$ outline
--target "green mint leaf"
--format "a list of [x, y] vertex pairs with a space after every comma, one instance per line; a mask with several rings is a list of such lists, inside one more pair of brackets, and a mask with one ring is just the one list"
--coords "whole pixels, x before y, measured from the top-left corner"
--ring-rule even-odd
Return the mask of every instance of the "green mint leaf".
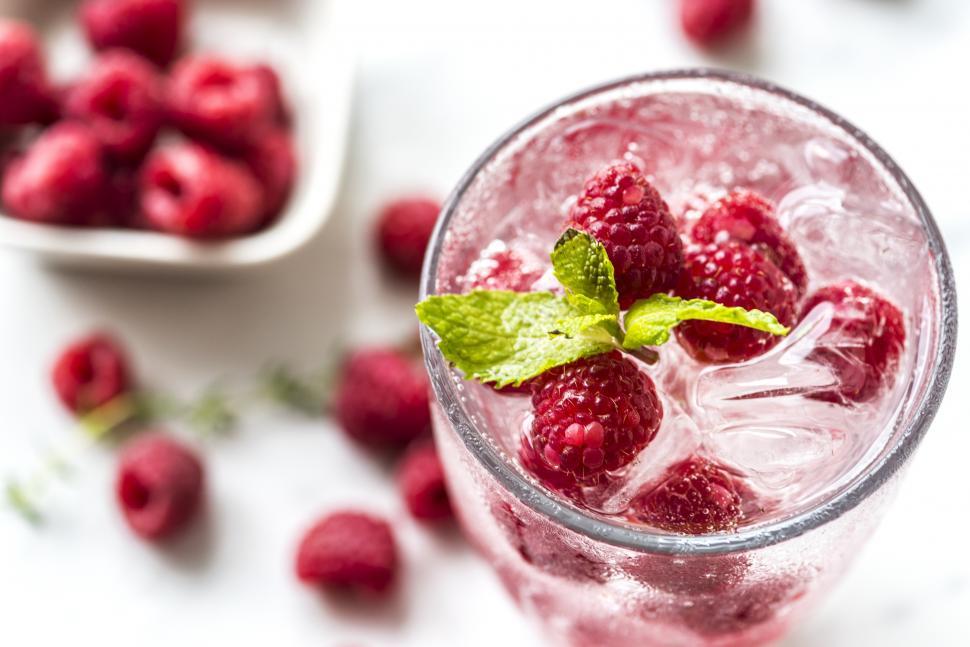
[[580, 334], [575, 335], [563, 334], [559, 324], [585, 315], [563, 298], [547, 292], [525, 293], [477, 290], [465, 295], [441, 295], [428, 297], [416, 306], [418, 318], [438, 335], [440, 349], [445, 358], [463, 372], [466, 378], [494, 383], [498, 386], [517, 385], [554, 367], [611, 350], [613, 345], [602, 339]]
[[28, 522], [35, 525], [42, 521], [41, 515], [35, 503], [22, 485], [13, 481], [6, 483], [5, 492], [6, 498], [9, 505]]
[[642, 346], [654, 346], [664, 344], [669, 338], [671, 329], [682, 321], [693, 320], [701, 320], [739, 325], [770, 333], [776, 335], [787, 335], [790, 329], [780, 324], [772, 314], [756, 310], [748, 310], [738, 307], [729, 307], [710, 301], [699, 299], [685, 300], [663, 294], [656, 294], [647, 299], [637, 301], [627, 313], [624, 319], [626, 333], [622, 346], [627, 349], [636, 349]]
[[[557, 321], [555, 327], [556, 332], [572, 337], [584, 335], [592, 339], [599, 338], [606, 343], [610, 343], [613, 333], [611, 329], [618, 326], [617, 316], [609, 314], [585, 314], [568, 317]], [[597, 327], [603, 330], [594, 331]]]
[[551, 256], [555, 276], [566, 289], [568, 297], [573, 305], [591, 314], [605, 313], [612, 314], [619, 314], [618, 294], [615, 281], [614, 269], [604, 247], [589, 234], [573, 229], [568, 229], [557, 242]]

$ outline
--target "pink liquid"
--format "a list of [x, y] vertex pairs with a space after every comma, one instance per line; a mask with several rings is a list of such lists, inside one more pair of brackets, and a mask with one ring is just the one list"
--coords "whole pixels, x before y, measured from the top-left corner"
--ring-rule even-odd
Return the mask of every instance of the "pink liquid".
[[[655, 380], [665, 414], [658, 437], [604, 489], [587, 493], [588, 514], [624, 526], [630, 500], [674, 464], [694, 454], [715, 459], [743, 477], [755, 493], [760, 507], [743, 521], [754, 529], [814, 508], [853, 481], [886, 449], [894, 434], [893, 420], [906, 408], [914, 371], [924, 362], [935, 280], [925, 233], [910, 203], [877, 163], [850, 137], [800, 108], [748, 92], [718, 94], [684, 83], [668, 88], [636, 88], [590, 99], [542, 122], [515, 140], [481, 171], [457, 205], [437, 273], [439, 292], [462, 292], [464, 276], [497, 249], [510, 248], [544, 271], [548, 269], [548, 252], [564, 227], [566, 209], [586, 178], [613, 159], [628, 158], [639, 163], [686, 226], [711, 199], [736, 186], [752, 188], [776, 203], [781, 221], [800, 250], [811, 277], [810, 289], [847, 278], [873, 285], [905, 312], [908, 340], [895, 383], [872, 402], [846, 408], [806, 396], [837, 379], [825, 366], [805, 359], [830, 327], [831, 306], [819, 306], [773, 351], [743, 364], [713, 366], [696, 363], [673, 340], [660, 349], [660, 363], [640, 366]], [[558, 526], [503, 489], [473, 460], [439, 410], [435, 428], [461, 518], [521, 605], [544, 621], [551, 634], [573, 645], [758, 645], [776, 640], [841, 571], [871, 530], [888, 487], [832, 523], [783, 543], [753, 551], [707, 556], [650, 554], [619, 548]], [[542, 487], [516, 463], [519, 438], [530, 426], [530, 398], [494, 394], [490, 387], [464, 382], [457, 385], [486, 441], [538, 487]], [[555, 288], [547, 270], [533, 289]]]

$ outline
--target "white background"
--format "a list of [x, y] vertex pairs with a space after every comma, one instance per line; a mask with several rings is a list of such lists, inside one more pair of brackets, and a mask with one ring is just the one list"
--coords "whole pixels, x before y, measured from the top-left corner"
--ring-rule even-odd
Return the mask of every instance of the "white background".
[[[970, 4], [960, 0], [766, 0], [752, 41], [732, 52], [708, 58], [685, 44], [675, 26], [671, 2], [656, 0], [600, 0], [596, 2], [373, 0], [355, 3], [351, 36], [359, 43], [360, 63], [345, 183], [336, 213], [318, 241], [280, 265], [230, 280], [179, 280], [81, 274], [42, 267], [28, 257], [0, 251], [0, 476], [24, 470], [45, 444], [59, 442], [72, 431], [47, 386], [47, 367], [62, 342], [96, 324], [116, 330], [131, 347], [141, 374], [154, 384], [188, 395], [219, 375], [243, 380], [271, 359], [309, 368], [324, 362], [335, 339], [396, 341], [413, 333], [410, 290], [388, 287], [375, 268], [367, 237], [372, 212], [390, 194], [419, 187], [444, 194], [476, 155], [502, 131], [541, 105], [589, 84], [632, 73], [688, 65], [714, 65], [751, 71], [814, 98], [863, 127], [892, 154], [919, 187], [946, 234], [959, 282], [970, 286], [970, 84]], [[98, 447], [81, 456], [71, 484], [55, 489], [46, 524], [34, 529], [0, 509], [0, 645], [264, 644], [329, 646], [536, 645], [536, 635], [516, 612], [489, 571], [452, 532], [427, 532], [404, 517], [383, 466], [347, 443], [332, 425], [275, 412], [256, 412], [235, 436], [206, 443], [211, 505], [206, 521], [163, 551], [132, 539], [111, 499], [113, 450]], [[970, 644], [970, 575], [967, 468], [970, 444], [963, 407], [970, 378], [967, 361], [958, 361], [949, 396], [907, 476], [901, 495], [851, 575], [818, 613], [785, 643], [786, 647], [963, 646]], [[330, 603], [295, 583], [290, 562], [299, 533], [320, 511], [355, 503], [389, 515], [397, 525], [406, 561], [402, 591], [392, 603], [377, 611]]]

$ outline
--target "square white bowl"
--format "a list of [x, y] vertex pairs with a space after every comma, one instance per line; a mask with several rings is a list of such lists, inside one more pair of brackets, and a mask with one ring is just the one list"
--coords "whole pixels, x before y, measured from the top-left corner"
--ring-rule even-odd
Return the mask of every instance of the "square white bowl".
[[[219, 53], [236, 60], [271, 63], [280, 74], [293, 114], [299, 169], [293, 193], [282, 214], [272, 226], [256, 234], [217, 242], [201, 242], [150, 231], [58, 227], [21, 221], [0, 213], [0, 244], [26, 251], [54, 264], [129, 270], [220, 272], [268, 264], [285, 257], [311, 240], [329, 218], [339, 188], [349, 126], [355, 60], [353, 44], [346, 29], [346, 12], [339, 0], [193, 0], [187, 22], [186, 51]], [[44, 39], [49, 66], [58, 82], [69, 80], [84, 68], [92, 56], [75, 19], [76, 3], [30, 0], [0, 0], [0, 15], [21, 18], [32, 23]]]

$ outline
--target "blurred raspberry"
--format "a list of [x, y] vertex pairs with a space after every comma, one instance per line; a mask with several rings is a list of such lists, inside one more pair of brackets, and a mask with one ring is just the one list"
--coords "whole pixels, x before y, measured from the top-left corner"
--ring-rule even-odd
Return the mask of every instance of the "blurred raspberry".
[[243, 152], [274, 122], [278, 99], [266, 79], [265, 73], [256, 68], [239, 65], [215, 56], [195, 55], [186, 57], [177, 62], [171, 74], [169, 85], [169, 107], [171, 119], [178, 128], [189, 137], [234, 152]]
[[664, 200], [636, 166], [627, 162], [620, 162], [603, 169], [587, 182], [584, 190], [570, 211], [569, 226], [585, 231], [603, 244], [613, 265], [622, 308], [627, 308], [638, 299], [646, 298], [658, 292], [666, 292], [674, 286], [683, 264], [683, 250], [676, 224]]
[[266, 204], [264, 216], [266, 224], [274, 221], [285, 207], [289, 198], [296, 178], [298, 165], [292, 137], [289, 132], [275, 128], [271, 128], [258, 135], [247, 150], [246, 162], [256, 178], [260, 181], [264, 192]]
[[718, 43], [741, 31], [750, 23], [754, 10], [754, 0], [680, 0], [680, 17], [683, 30], [690, 39], [701, 46], [710, 46]]
[[275, 125], [285, 129], [290, 127], [292, 121], [291, 110], [286, 100], [281, 80], [275, 69], [267, 64], [258, 64], [252, 67], [252, 71], [261, 81], [264, 85], [273, 105], [272, 113], [274, 117]]
[[643, 584], [672, 594], [690, 596], [727, 594], [741, 585], [748, 570], [749, 560], [744, 554], [715, 555], [711, 556], [687, 555], [661, 555], [643, 554], [621, 563], [620, 568], [624, 573]]
[[0, 128], [35, 123], [46, 123], [56, 116], [57, 105], [53, 91], [49, 84], [38, 37], [33, 28], [24, 23], [0, 17], [0, 98]]
[[409, 449], [402, 459], [397, 470], [397, 484], [407, 507], [413, 517], [423, 521], [434, 521], [453, 518], [453, 514], [446, 485], [444, 471], [434, 443], [430, 441], [420, 441]]
[[807, 271], [796, 247], [784, 231], [774, 215], [774, 206], [755, 192], [743, 190], [736, 190], [709, 206], [694, 226], [691, 233], [695, 242], [705, 244], [730, 240], [749, 245], [772, 262], [789, 278], [796, 290], [796, 300], [804, 296], [808, 282]]
[[788, 576], [782, 576], [774, 579], [758, 583], [740, 590], [733, 590], [727, 595], [704, 596], [693, 600], [693, 604], [680, 607], [680, 615], [691, 629], [705, 636], [737, 635], [766, 625], [782, 615], [786, 608], [804, 596], [806, 592], [804, 580]]
[[813, 395], [819, 399], [842, 404], [860, 403], [870, 401], [895, 379], [906, 338], [904, 316], [896, 306], [868, 287], [850, 281], [823, 287], [810, 296], [803, 307], [803, 317], [821, 303], [831, 303], [835, 311], [829, 328], [810, 355], [809, 359], [829, 366], [835, 374], [837, 386]]
[[158, 66], [165, 67], [172, 61], [180, 43], [186, 11], [182, 0], [87, 0], [81, 5], [80, 18], [90, 44], [96, 50], [121, 48], [130, 50], [147, 58]]
[[51, 224], [82, 224], [96, 214], [106, 180], [101, 146], [89, 128], [77, 123], [63, 122], [49, 129], [33, 142], [24, 154], [10, 163], [3, 178], [2, 191], [3, 201], [11, 215], [22, 219]]
[[472, 264], [467, 273], [461, 280], [467, 290], [509, 290], [519, 292], [527, 292], [543, 273], [542, 267], [537, 263], [528, 261], [520, 252], [501, 246], [484, 254]]
[[97, 58], [86, 75], [68, 91], [65, 106], [66, 117], [86, 123], [104, 147], [105, 152], [121, 162], [132, 163], [140, 161], [148, 151], [155, 140], [164, 120], [161, 80], [153, 66], [135, 54], [121, 50], [104, 53]]
[[[676, 295], [686, 299], [698, 298], [714, 301], [726, 306], [760, 310], [772, 313], [783, 325], [790, 326], [795, 323], [795, 290], [788, 278], [771, 262], [758, 252], [748, 246], [732, 241], [726, 241], [688, 250], [685, 260], [685, 269], [675, 290]], [[681, 346], [698, 361], [718, 363], [735, 362], [753, 358], [774, 347], [782, 337], [735, 325], [703, 321], [689, 321], [679, 325], [675, 330]]]
[[407, 278], [418, 278], [421, 272], [423, 260], [440, 211], [440, 204], [432, 199], [419, 197], [397, 199], [387, 204], [378, 215], [375, 232], [376, 245], [386, 265]]
[[186, 142], [155, 150], [147, 159], [141, 173], [140, 186], [140, 207], [147, 220], [155, 229], [191, 238], [222, 238], [251, 232], [259, 225], [264, 212], [262, 187], [245, 166], [198, 145]]
[[700, 457], [695, 457], [681, 462], [669, 468], [658, 484], [653, 485], [630, 504], [630, 516], [638, 522], [672, 532], [696, 535], [734, 530], [743, 518], [744, 494], [748, 491], [744, 485], [723, 467]]
[[663, 416], [663, 411], [651, 378], [639, 370], [635, 364], [615, 352], [578, 360], [567, 365], [554, 368], [534, 379], [532, 400], [534, 416], [531, 428], [531, 441], [537, 460], [551, 471], [560, 473], [564, 479], [585, 485], [599, 483], [607, 472], [616, 470], [630, 463], [655, 437]]
[[203, 471], [201, 463], [192, 451], [174, 440], [159, 433], [137, 437], [123, 448], [120, 459], [116, 487], [118, 501], [129, 525], [136, 534], [147, 539], [157, 539], [173, 535], [184, 529], [198, 511], [203, 493]]
[[106, 403], [127, 391], [131, 386], [132, 379], [125, 352], [115, 340], [103, 333], [96, 333], [75, 341], [63, 350], [54, 364], [51, 376], [56, 393], [67, 408], [79, 415]]
[[316, 523], [304, 536], [299, 546], [296, 559], [296, 573], [300, 580], [306, 583], [325, 587], [379, 595], [387, 593], [394, 581], [398, 567], [397, 548], [392, 530], [386, 521], [360, 512], [352, 511], [342, 511], [327, 516]]
[[335, 416], [348, 436], [369, 446], [399, 448], [430, 431], [430, 401], [428, 380], [421, 366], [395, 349], [377, 349], [356, 350], [348, 356], [343, 365], [334, 399]]

